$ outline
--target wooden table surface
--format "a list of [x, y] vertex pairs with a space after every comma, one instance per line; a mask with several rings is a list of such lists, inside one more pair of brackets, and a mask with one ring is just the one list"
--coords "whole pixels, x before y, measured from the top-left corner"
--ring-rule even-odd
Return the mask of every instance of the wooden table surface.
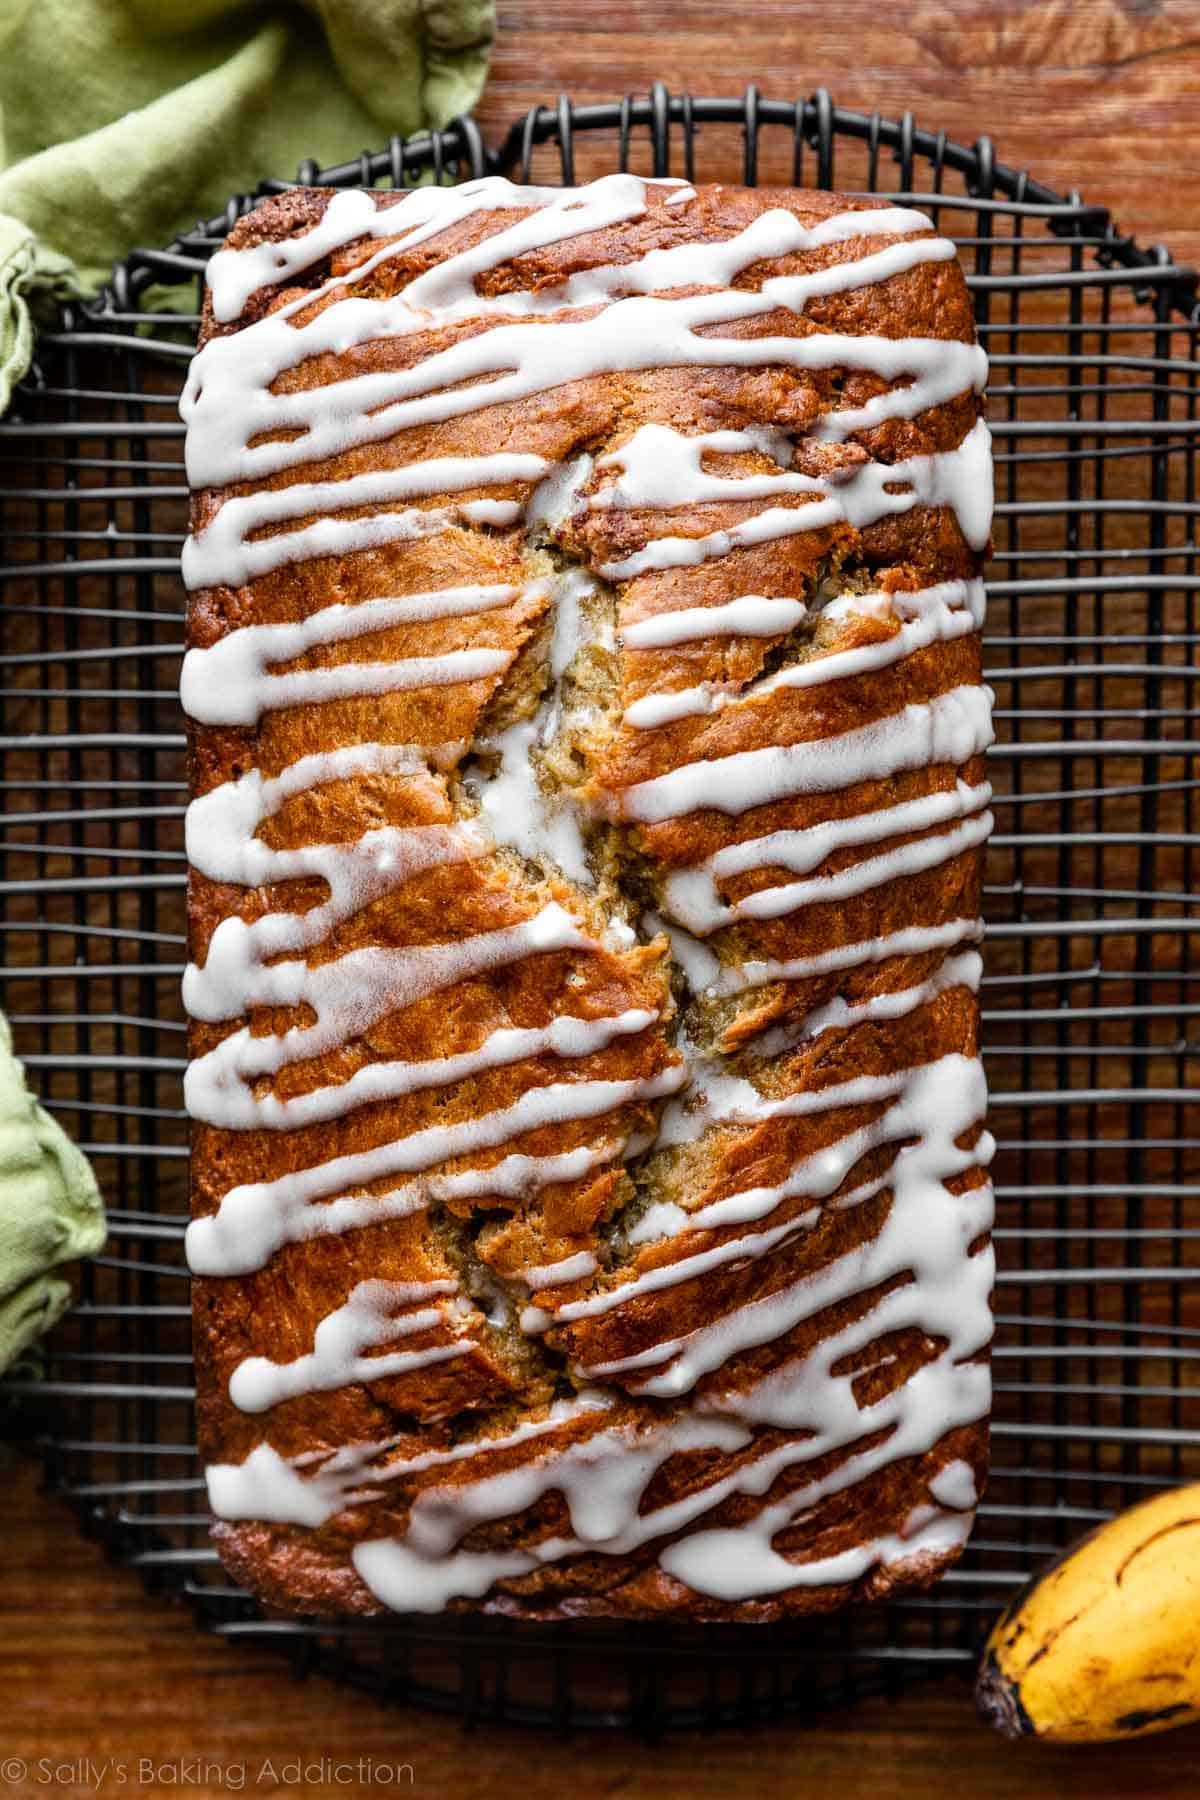
[[[647, 1793], [707, 1797], [785, 1794], [798, 1800], [925, 1800], [958, 1782], [978, 1800], [1195, 1794], [1200, 1732], [1187, 1732], [1130, 1745], [1071, 1751], [1004, 1744], [976, 1721], [960, 1682], [923, 1689], [896, 1706], [869, 1704], [826, 1726], [677, 1738], [651, 1750], [608, 1733], [564, 1743], [513, 1728], [462, 1732], [452, 1721], [388, 1709], [319, 1680], [299, 1683], [268, 1656], [204, 1636], [178, 1604], [145, 1597], [132, 1574], [108, 1567], [59, 1502], [39, 1495], [30, 1463], [0, 1463], [4, 1579], [0, 1584], [0, 1794], [301, 1792], [314, 1797], [383, 1791], [530, 1799]], [[491, 140], [523, 109], [565, 90], [584, 100], [642, 91], [657, 77], [677, 91], [731, 94], [753, 80], [767, 96], [800, 97], [825, 84], [844, 105], [914, 115], [968, 142], [988, 130], [1002, 159], [1107, 204], [1142, 241], [1167, 241], [1179, 260], [1200, 261], [1199, 4], [1191, 0], [833, 0], [827, 5], [771, 0], [638, 4], [636, 0], [499, 0], [500, 32], [480, 119]]]
[[610, 99], [663, 80], [672, 91], [736, 96], [753, 82], [767, 98], [802, 99], [824, 85], [844, 107], [896, 117], [910, 109], [917, 122], [968, 144], [988, 132], [999, 159], [1110, 207], [1121, 225], [1145, 242], [1166, 241], [1181, 261], [1200, 262], [1200, 215], [1195, 204], [1200, 167], [1200, 11], [1197, 0], [825, 0], [663, 0], [498, 0], [499, 31], [489, 84], [476, 114], [490, 142], [528, 107], [567, 92], [580, 102]]
[[[1194, 1796], [1200, 1730], [1080, 1751], [1004, 1742], [977, 1720], [961, 1680], [921, 1689], [895, 1704], [867, 1703], [827, 1725], [677, 1736], [651, 1748], [614, 1733], [590, 1733], [565, 1741], [519, 1727], [480, 1727], [466, 1734], [451, 1720], [390, 1708], [316, 1678], [300, 1681], [265, 1652], [200, 1632], [183, 1604], [144, 1594], [134, 1574], [108, 1566], [99, 1547], [80, 1536], [64, 1503], [39, 1493], [35, 1465], [24, 1459], [5, 1463], [0, 1450], [4, 1543], [0, 1597], [0, 1799], [38, 1795], [222, 1795], [232, 1790], [330, 1800], [333, 1796], [414, 1793], [444, 1800], [589, 1800], [618, 1795], [666, 1800], [939, 1800], [953, 1784], [969, 1780], [969, 1800], [1143, 1800], [1150, 1795]], [[303, 1764], [306, 1778], [290, 1781], [287, 1765]]]

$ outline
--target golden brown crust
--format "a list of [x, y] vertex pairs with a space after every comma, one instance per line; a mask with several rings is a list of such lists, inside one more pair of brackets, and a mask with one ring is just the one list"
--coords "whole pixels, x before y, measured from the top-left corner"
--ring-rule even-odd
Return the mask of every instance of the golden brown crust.
[[[698, 1208], [786, 1177], [789, 1169], [880, 1115], [877, 1103], [723, 1128], [624, 1170], [619, 1160], [517, 1199], [453, 1202], [351, 1232], [284, 1244], [260, 1270], [195, 1279], [195, 1326], [201, 1448], [207, 1463], [239, 1464], [265, 1438], [285, 1460], [386, 1439], [396, 1463], [539, 1418], [592, 1367], [625, 1360], [792, 1285], [876, 1237], [891, 1193], [844, 1212], [835, 1200], [888, 1168], [895, 1144], [870, 1151], [823, 1204], [820, 1222], [760, 1260], [733, 1261], [534, 1336], [485, 1318], [487, 1283], [519, 1296], [522, 1270], [590, 1252], [600, 1268], [537, 1299], [551, 1311], [733, 1238], [732, 1225], [634, 1245], [619, 1231], [636, 1195]], [[192, 726], [191, 783], [199, 796], [255, 767], [270, 778], [308, 754], [366, 741], [425, 747], [420, 774], [333, 780], [290, 801], [261, 830], [273, 847], [348, 842], [370, 827], [454, 824], [466, 803], [453, 769], [545, 654], [551, 599], [529, 582], [546, 557], [523, 528], [457, 523], [431, 537], [284, 565], [239, 587], [204, 587], [190, 596], [189, 645], [208, 648], [239, 627], [302, 620], [326, 606], [476, 583], [520, 586], [513, 604], [480, 614], [399, 625], [311, 652], [286, 667], [324, 667], [492, 647], [509, 659], [499, 673], [468, 682], [269, 710], [255, 728]], [[339, 924], [312, 962], [375, 946], [419, 947], [508, 928], [560, 903], [593, 941], [489, 971], [391, 1013], [317, 1061], [291, 1064], [272, 1085], [283, 1100], [389, 1060], [456, 1056], [491, 1032], [644, 1009], [658, 1020], [566, 1067], [571, 1078], [647, 1084], [680, 1065], [670, 959], [662, 935], [626, 944], [603, 935], [614, 894], [658, 902], [663, 879], [730, 841], [729, 817], [708, 809], [663, 821], [598, 825], [591, 849], [605, 872], [597, 894], [505, 851], [424, 871]], [[978, 634], [931, 646], [878, 670], [804, 688], [762, 684], [787, 662], [886, 640], [898, 621], [865, 614], [822, 627], [815, 632], [713, 637], [652, 649], [618, 646], [588, 678], [609, 691], [573, 728], [578, 799], [598, 822], [629, 785], [697, 761], [836, 736], [980, 679]], [[979, 416], [974, 393], [829, 443], [807, 435], [831, 406], [859, 406], [891, 384], [869, 373], [775, 365], [602, 373], [385, 438], [260, 480], [193, 494], [192, 532], [204, 531], [231, 495], [382, 470], [430, 458], [516, 451], [558, 463], [619, 448], [643, 425], [667, 422], [683, 435], [769, 426], [795, 439], [794, 469], [824, 477], [954, 449]], [[919, 507], [859, 529], [841, 522], [612, 584], [618, 632], [661, 613], [757, 594], [813, 601], [825, 582], [904, 593], [979, 570], [950, 507]], [[252, 1354], [285, 1363], [310, 1351], [318, 1324], [365, 1279], [458, 1283], [470, 1310], [470, 1353], [381, 1380], [285, 1398], [264, 1415], [241, 1412], [228, 1397], [232, 1371]], [[375, 1103], [297, 1130], [193, 1128], [193, 1214], [207, 1218], [227, 1191], [510, 1106], [527, 1089], [565, 1078], [562, 1060], [547, 1056]], [[933, 1580], [954, 1553], [922, 1553], [873, 1566], [854, 1579], [733, 1604], [704, 1597], [663, 1571], [654, 1540], [627, 1555], [577, 1554], [496, 1583], [476, 1605], [527, 1617], [650, 1616], [769, 1620]], [[404, 1533], [416, 1493], [471, 1479], [464, 1460], [395, 1480], [318, 1528], [257, 1522], [219, 1523], [214, 1535], [226, 1567], [272, 1606], [317, 1613], [380, 1609], [349, 1559], [355, 1543]], [[578, 273], [684, 243], [725, 240], [773, 206], [814, 222], [860, 203], [828, 195], [712, 188], [675, 210], [652, 189], [644, 216], [523, 254], [478, 279], [484, 296], [554, 288]], [[721, 939], [723, 958], [788, 960], [979, 912], [980, 849], [774, 920], [744, 919]], [[976, 1052], [977, 1007], [965, 987], [951, 987], [903, 1016], [831, 1028], [797, 1042], [758, 1072], [766, 1092], [782, 1095]], [[720, 328], [720, 336], [868, 335], [974, 341], [970, 302], [956, 262], [925, 262], [885, 280]], [[985, 1479], [986, 1425], [979, 1422], [822, 1499], [775, 1547], [803, 1563], [896, 1533], [928, 1498], [930, 1479], [957, 1460]], [[839, 994], [850, 1006], [927, 980], [940, 956], [918, 952], [752, 990], [694, 1013], [712, 1051], [735, 1056], [768, 1027], [794, 1025]], [[553, 555], [596, 571], [665, 534], [686, 538], [729, 529], [763, 510], [759, 499], [699, 503], [661, 511], [577, 510], [554, 533]], [[735, 821], [739, 839], [804, 828], [983, 779], [978, 757], [761, 804]], [[281, 376], [277, 392], [407, 368], [495, 323], [470, 316], [312, 360]], [[191, 957], [202, 964], [219, 921], [317, 905], [326, 892], [319, 878], [251, 890], [191, 871]], [[695, 1389], [738, 1391], [806, 1353], [867, 1306], [858, 1295], [727, 1361]], [[761, 1427], [743, 1451], [681, 1451], [655, 1474], [642, 1509], [680, 1499], [786, 1440], [786, 1432]], [[491, 211], [473, 215], [376, 268], [353, 291], [379, 299], [499, 228]], [[534, 1158], [652, 1131], [659, 1103], [637, 1099], [595, 1120], [553, 1121], [514, 1146]], [[575, 1414], [546, 1440], [559, 1447], [625, 1423], [637, 1430], [670, 1411], [637, 1370], [604, 1379], [612, 1404], [601, 1416]], [[333, 193], [300, 189], [267, 201], [231, 232], [230, 249], [285, 241], [319, 224]], [[354, 242], [218, 325], [207, 302], [201, 342], [239, 330], [365, 260], [378, 240]], [[570, 1530], [563, 1496], [553, 1489], [516, 1514], [474, 1528], [467, 1549], [528, 1548]], [[728, 689], [730, 705], [646, 731], [622, 721], [636, 700], [704, 682]], [[900, 1387], [940, 1348], [911, 1329], [856, 1377], [859, 1404]], [[704, 1513], [704, 1528], [732, 1525], [847, 1457], [846, 1448], [784, 1472], [763, 1496], [737, 1495]], [[824, 268], [876, 247], [851, 238], [753, 266], [734, 285]], [[762, 867], [724, 881], [720, 898], [733, 905], [782, 877]], [[919, 830], [828, 856], [825, 874], [925, 834]], [[251, 1030], [271, 1034], [308, 1022], [301, 1009], [256, 1008]], [[404, 1348], [454, 1344], [464, 1328], [448, 1311]], [[205, 1055], [246, 1020], [192, 1025], [192, 1056]], [[720, 458], [722, 474], [759, 475], [775, 465], [753, 448]], [[527, 500], [531, 484], [512, 481], [451, 497]], [[520, 1466], [533, 1453], [522, 1445], [490, 1455], [488, 1474]], [[812, 1205], [801, 1196], [771, 1215], [774, 1225]]]

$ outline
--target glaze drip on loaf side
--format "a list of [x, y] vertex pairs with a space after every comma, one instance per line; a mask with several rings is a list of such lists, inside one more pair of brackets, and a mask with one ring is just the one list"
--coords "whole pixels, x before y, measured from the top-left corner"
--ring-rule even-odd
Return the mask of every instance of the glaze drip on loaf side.
[[405, 195], [293, 190], [248, 215], [212, 261], [204, 329], [183, 400], [194, 511], [183, 566], [191, 603], [182, 690], [191, 733], [189, 1017], [196, 1343], [202, 1449], [224, 1562], [269, 1602], [309, 1613], [479, 1606], [531, 1617], [612, 1614], [765, 1620], [931, 1579], [965, 1543], [986, 1466], [992, 1207], [977, 1034], [979, 894], [991, 721], [978, 650], [992, 490], [981, 355], [954, 250], [913, 210], [808, 193], [702, 188], [620, 174], [578, 190], [516, 188], [498, 177]]

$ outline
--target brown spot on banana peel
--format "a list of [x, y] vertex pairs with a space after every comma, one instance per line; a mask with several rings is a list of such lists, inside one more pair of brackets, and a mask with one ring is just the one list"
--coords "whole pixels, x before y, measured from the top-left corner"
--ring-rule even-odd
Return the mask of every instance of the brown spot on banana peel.
[[[1023, 1616], [1025, 1607], [1035, 1590], [1053, 1585], [1060, 1577], [1065, 1564], [1080, 1546], [1076, 1545], [1060, 1553], [1029, 1581], [998, 1620], [991, 1635], [992, 1641], [1001, 1643], [1005, 1653], [1012, 1653], [1021, 1637], [1030, 1635], [1030, 1628]], [[1026, 1668], [1031, 1667], [1045, 1655], [1059, 1635], [1081, 1616], [1081, 1609], [1055, 1627], [1043, 1639], [1026, 1664]]]
[[1080, 1609], [1050, 1629], [1045, 1636], [1026, 1664], [1026, 1672], [1046, 1656], [1065, 1631], [1080, 1618], [1086, 1609]]
[[1118, 1567], [1114, 1578], [1117, 1586], [1121, 1586], [1126, 1572], [1133, 1561], [1153, 1544], [1177, 1531], [1200, 1525], [1200, 1517], [1188, 1517], [1173, 1522], [1152, 1533], [1134, 1548]]
[[[1029, 1635], [1030, 1629], [1023, 1616], [1027, 1603], [1036, 1590], [1052, 1587], [1062, 1580], [1068, 1563], [1108, 1526], [1096, 1526], [1081, 1538], [1057, 1553], [1030, 1579], [1000, 1616], [991, 1634], [992, 1642], [1002, 1641], [1005, 1652], [1012, 1652], [1022, 1635]], [[1083, 1608], [1057, 1626], [1032, 1655], [1026, 1667], [1041, 1659], [1058, 1636], [1088, 1608]]]
[[1115, 1729], [1134, 1735], [1150, 1730], [1160, 1729], [1170, 1724], [1181, 1725], [1200, 1716], [1196, 1708], [1187, 1703], [1177, 1703], [1150, 1710], [1136, 1710], [1119, 1716], [1113, 1722]]

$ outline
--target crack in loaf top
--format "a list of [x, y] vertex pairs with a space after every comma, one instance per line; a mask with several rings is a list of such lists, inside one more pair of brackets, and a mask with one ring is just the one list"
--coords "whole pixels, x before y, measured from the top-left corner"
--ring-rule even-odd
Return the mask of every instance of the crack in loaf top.
[[979, 682], [980, 560], [990, 525], [989, 445], [978, 404], [985, 371], [954, 249], [911, 210], [806, 193], [704, 189], [620, 174], [579, 190], [516, 188], [497, 178], [394, 195], [295, 191], [250, 214], [212, 261], [204, 333], [184, 394], [194, 524], [183, 559], [191, 600], [182, 696], [192, 724], [190, 1064], [201, 1426], [223, 1557], [263, 1594], [306, 1609], [485, 1605], [524, 1612], [661, 1611], [756, 1619], [931, 1575], [963, 1543], [982, 1470], [991, 1261], [976, 1017], [979, 856], [988, 828], [989, 695]]

